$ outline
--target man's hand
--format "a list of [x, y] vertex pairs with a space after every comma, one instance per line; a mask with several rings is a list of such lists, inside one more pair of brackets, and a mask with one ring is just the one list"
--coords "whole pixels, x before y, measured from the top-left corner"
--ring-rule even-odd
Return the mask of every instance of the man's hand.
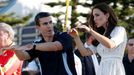
[[7, 47], [0, 49], [0, 53], [6, 50], [22, 50], [20, 51], [26, 50], [30, 50], [34, 47], [33, 46], [32, 44], [26, 44], [28, 45], [18, 46], [20, 45], [15, 45], [8, 47]]

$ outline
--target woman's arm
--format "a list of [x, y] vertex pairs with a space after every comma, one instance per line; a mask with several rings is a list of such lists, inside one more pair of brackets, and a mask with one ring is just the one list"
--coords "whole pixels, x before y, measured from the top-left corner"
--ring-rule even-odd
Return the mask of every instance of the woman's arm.
[[85, 48], [81, 40], [80, 41], [80, 37], [76, 37], [75, 39], [74, 37], [74, 40], [78, 49], [82, 56], [88, 56], [93, 54], [91, 50], [89, 48]]
[[103, 35], [100, 34], [93, 30], [92, 29], [91, 27], [88, 27], [84, 25], [82, 25], [76, 28], [78, 28], [84, 30], [84, 31], [89, 33], [98, 41], [103, 45], [108, 48], [114, 48], [116, 46], [114, 42], [108, 38]]
[[74, 39], [75, 43], [76, 43], [76, 47], [77, 47], [82, 56], [88, 56], [93, 54], [91, 50], [89, 48], [85, 48], [81, 40], [80, 39], [79, 35], [76, 29], [72, 29], [69, 33]]
[[98, 40], [101, 44], [108, 48], [114, 48], [116, 46], [114, 42], [108, 38], [103, 35], [102, 35], [91, 29], [90, 32], [93, 37], [94, 35], [94, 38]]

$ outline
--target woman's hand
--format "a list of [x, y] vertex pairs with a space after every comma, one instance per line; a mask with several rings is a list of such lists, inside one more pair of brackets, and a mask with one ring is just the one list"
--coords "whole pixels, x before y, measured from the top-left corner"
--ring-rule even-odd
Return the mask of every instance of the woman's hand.
[[91, 31], [91, 27], [87, 27], [86, 25], [80, 25], [76, 27], [78, 30], [85, 32], [90, 32]]
[[74, 38], [78, 37], [79, 36], [78, 31], [74, 28], [72, 28], [69, 32], [70, 35]]

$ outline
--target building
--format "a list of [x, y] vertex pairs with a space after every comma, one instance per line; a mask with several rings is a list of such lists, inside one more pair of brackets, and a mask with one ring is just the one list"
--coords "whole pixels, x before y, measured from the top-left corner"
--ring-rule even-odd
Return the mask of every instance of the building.
[[16, 33], [15, 37], [16, 39], [14, 40], [18, 43], [16, 44], [23, 45], [21, 44], [31, 43], [35, 38], [36, 40], [37, 34], [37, 29], [36, 31], [33, 25], [34, 24], [33, 22], [33, 18], [35, 14], [41, 11], [43, 11], [42, 8], [41, 8], [44, 3], [43, 0], [0, 0], [0, 15], [14, 13], [13, 17], [14, 16], [17, 16], [15, 17], [20, 18], [26, 16], [30, 14], [33, 14], [33, 17], [29, 20], [29, 24], [31, 25], [29, 25], [25, 27], [24, 27], [20, 25], [19, 25], [15, 27], [14, 28], [14, 29]]

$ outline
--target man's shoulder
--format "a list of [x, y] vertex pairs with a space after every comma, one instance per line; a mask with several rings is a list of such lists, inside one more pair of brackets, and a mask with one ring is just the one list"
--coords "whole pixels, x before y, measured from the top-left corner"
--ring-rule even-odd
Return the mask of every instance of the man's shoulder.
[[71, 38], [71, 36], [66, 32], [56, 32], [55, 35], [56, 37], [61, 38]]
[[55, 35], [68, 35], [67, 32], [62, 32], [59, 31], [55, 32]]

